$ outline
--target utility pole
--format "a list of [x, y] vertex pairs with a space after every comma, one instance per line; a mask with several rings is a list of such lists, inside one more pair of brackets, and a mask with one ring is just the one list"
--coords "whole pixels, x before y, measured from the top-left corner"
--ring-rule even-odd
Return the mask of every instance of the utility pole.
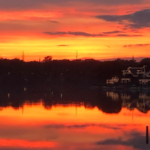
[[146, 144], [149, 144], [149, 128], [150, 127], [146, 126]]
[[22, 60], [24, 61], [25, 58], [24, 51], [22, 51]]
[[132, 59], [134, 62], [134, 56], [133, 54]]
[[78, 50], [76, 50], [76, 59], [78, 59]]

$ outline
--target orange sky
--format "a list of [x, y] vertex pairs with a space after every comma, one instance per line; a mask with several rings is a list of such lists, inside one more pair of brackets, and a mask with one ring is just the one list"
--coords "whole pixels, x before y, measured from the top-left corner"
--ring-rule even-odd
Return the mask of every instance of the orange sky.
[[21, 58], [22, 52], [23, 50], [25, 53], [25, 59], [26, 61], [43, 59], [44, 56], [51, 55], [55, 59], [76, 59], [76, 50], [79, 54], [79, 58], [109, 59], [112, 58], [131, 58], [134, 54], [134, 57], [150, 57], [150, 44], [149, 40], [150, 36], [150, 21], [149, 17], [150, 13], [150, 0], [128, 0], [124, 1], [116, 0], [75, 0], [77, 1], [69, 0], [55, 0], [57, 1], [49, 0], [25, 0], [27, 1], [19, 0], [0, 0], [0, 57], [7, 58]]

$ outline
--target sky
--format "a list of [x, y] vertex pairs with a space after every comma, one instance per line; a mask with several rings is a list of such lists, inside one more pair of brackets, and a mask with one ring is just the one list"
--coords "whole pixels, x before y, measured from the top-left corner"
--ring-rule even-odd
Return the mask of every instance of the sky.
[[121, 58], [126, 59], [130, 59], [134, 56], [136, 58], [150, 57], [150, 16], [150, 0], [0, 0], [0, 57], [10, 59], [17, 58], [22, 59], [22, 54], [24, 50], [25, 61], [40, 60], [46, 56], [51, 55], [55, 59], [76, 59], [76, 52], [78, 52], [78, 58], [81, 59], [91, 58], [100, 60]]

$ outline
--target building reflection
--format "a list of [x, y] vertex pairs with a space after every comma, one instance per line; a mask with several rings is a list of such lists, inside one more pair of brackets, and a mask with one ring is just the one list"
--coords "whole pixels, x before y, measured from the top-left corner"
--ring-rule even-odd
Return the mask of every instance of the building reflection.
[[114, 92], [106, 92], [107, 97], [111, 97], [113, 101], [114, 100], [115, 101], [119, 99], [119, 94]]
[[44, 88], [44, 87], [35, 88], [29, 87], [24, 87], [24, 85], [21, 89], [21, 87], [17, 88], [1, 88], [0, 91], [0, 111], [1, 111], [6, 107], [11, 107], [15, 109], [22, 109], [25, 104], [31, 105], [40, 103], [42, 100], [42, 103], [45, 108], [46, 109], [50, 110], [54, 106], [60, 105], [64, 107], [71, 106], [79, 107], [83, 106], [87, 109], [93, 109], [96, 107], [105, 113], [118, 113], [120, 112], [122, 108], [126, 108], [130, 110], [137, 109], [141, 112], [146, 113], [150, 110], [150, 95], [148, 91], [120, 91], [114, 90], [116, 91], [111, 91], [91, 90], [90, 88], [74, 87], [68, 87], [64, 88], [56, 86], [57, 87], [48, 87]]
[[126, 93], [121, 93], [121, 98], [123, 101], [130, 100], [131, 99], [131, 95], [130, 95]]
[[124, 107], [130, 110], [138, 109], [140, 112], [147, 113], [150, 109], [150, 96], [147, 90], [145, 93], [145, 91], [137, 92], [133, 91], [135, 92], [127, 91], [118, 92], [116, 91], [107, 91], [106, 94], [107, 97], [112, 97], [110, 98], [114, 101], [115, 100], [121, 100], [122, 102], [122, 107]]
[[106, 113], [119, 113], [121, 110], [121, 101], [117, 101], [117, 95], [115, 96], [114, 94], [114, 102], [111, 98], [111, 96], [107, 97], [105, 92], [104, 91], [92, 90], [90, 88], [74, 87], [68, 87], [64, 88], [56, 86], [54, 87], [42, 87], [36, 88], [30, 87], [26, 87], [22, 86], [24, 87], [10, 88], [0, 88], [0, 109], [2, 109], [6, 107], [11, 107], [15, 109], [22, 109], [25, 104], [31, 105], [34, 104], [39, 103], [42, 101], [43, 106], [47, 109], [51, 110], [52, 106], [62, 105], [63, 107], [72, 106], [78, 107], [83, 106], [87, 109], [93, 109], [96, 107]]

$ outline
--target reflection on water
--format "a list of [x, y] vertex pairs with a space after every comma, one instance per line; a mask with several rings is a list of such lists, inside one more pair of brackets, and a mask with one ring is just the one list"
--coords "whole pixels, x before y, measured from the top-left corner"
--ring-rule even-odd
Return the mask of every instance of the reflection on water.
[[122, 102], [122, 107], [125, 107], [131, 110], [135, 109], [135, 108], [144, 113], [147, 113], [150, 109], [150, 94], [147, 92], [141, 91], [143, 92], [128, 92], [130, 91], [126, 92], [128, 91], [124, 92], [126, 91], [122, 92], [112, 91], [107, 91], [106, 93], [107, 97], [110, 97], [113, 101], [117, 101], [121, 100]]
[[48, 149], [56, 150], [100, 150], [105, 150], [110, 149], [119, 150], [123, 150], [127, 149], [132, 150], [149, 150], [150, 145], [146, 145], [145, 132], [146, 126], [150, 124], [149, 116], [150, 118], [150, 96], [148, 91], [135, 92], [127, 91], [104, 91], [76, 88], [78, 89], [62, 89], [56, 88], [41, 90], [31, 89], [24, 87], [26, 88], [9, 90], [0, 89], [0, 150], [50, 150]]

